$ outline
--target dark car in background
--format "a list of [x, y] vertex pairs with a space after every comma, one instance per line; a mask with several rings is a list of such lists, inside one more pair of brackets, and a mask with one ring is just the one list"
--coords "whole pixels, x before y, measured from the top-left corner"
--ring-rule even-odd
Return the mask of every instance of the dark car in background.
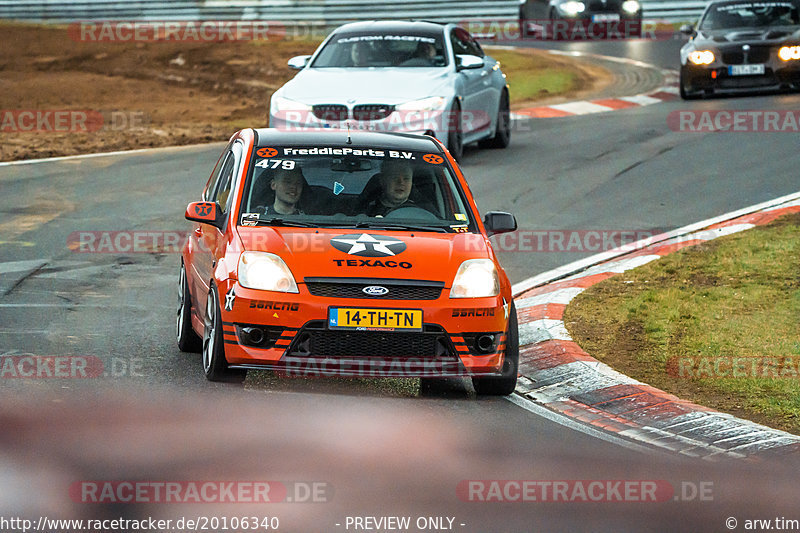
[[[537, 37], [553, 39], [561, 39], [590, 38], [594, 36], [602, 38], [612, 35], [619, 35], [623, 37], [641, 36], [642, 6], [638, 0], [522, 0], [520, 4], [520, 29], [523, 37]], [[562, 24], [554, 24], [555, 20]]]
[[690, 99], [722, 93], [734, 93], [758, 91], [794, 90], [800, 89], [800, 11], [798, 2], [781, 0], [726, 1], [711, 2], [701, 16], [696, 29], [691, 26], [682, 26], [681, 31], [691, 37], [680, 51], [680, 94], [683, 99]]

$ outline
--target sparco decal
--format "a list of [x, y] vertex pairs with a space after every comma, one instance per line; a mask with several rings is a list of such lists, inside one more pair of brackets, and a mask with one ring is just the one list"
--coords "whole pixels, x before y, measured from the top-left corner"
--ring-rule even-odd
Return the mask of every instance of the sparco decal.
[[495, 316], [495, 308], [484, 308], [480, 309], [452, 309], [452, 317], [490, 317]]
[[263, 301], [251, 301], [249, 307], [251, 309], [255, 308], [260, 309], [277, 310], [296, 311], [300, 308], [298, 303], [283, 302]]

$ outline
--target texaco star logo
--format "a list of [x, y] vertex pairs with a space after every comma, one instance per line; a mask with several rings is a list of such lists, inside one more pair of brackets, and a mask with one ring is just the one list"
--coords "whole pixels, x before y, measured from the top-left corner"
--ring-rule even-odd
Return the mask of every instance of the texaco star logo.
[[225, 298], [225, 302], [224, 307], [226, 311], [232, 311], [234, 303], [235, 298], [235, 294], [233, 286], [226, 295]]
[[401, 240], [396, 238], [383, 235], [375, 235], [365, 234], [357, 235], [352, 234], [348, 235], [342, 235], [331, 239], [332, 246], [338, 250], [348, 254], [366, 257], [377, 257], [394, 256], [402, 252], [406, 249], [406, 244]]

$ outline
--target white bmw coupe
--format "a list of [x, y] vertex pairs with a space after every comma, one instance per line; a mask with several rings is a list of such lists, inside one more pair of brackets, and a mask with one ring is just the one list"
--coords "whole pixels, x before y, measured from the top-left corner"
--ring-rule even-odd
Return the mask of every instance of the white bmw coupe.
[[431, 135], [442, 141], [456, 160], [460, 158], [465, 144], [477, 141], [484, 147], [506, 148], [510, 141], [509, 90], [499, 63], [484, 52], [476, 40], [464, 29], [455, 25], [416, 21], [369, 21], [346, 24], [334, 30], [312, 55], [298, 56], [289, 60], [289, 67], [300, 70], [294, 78], [274, 93], [270, 102], [269, 127], [286, 130], [332, 128], [404, 132]]

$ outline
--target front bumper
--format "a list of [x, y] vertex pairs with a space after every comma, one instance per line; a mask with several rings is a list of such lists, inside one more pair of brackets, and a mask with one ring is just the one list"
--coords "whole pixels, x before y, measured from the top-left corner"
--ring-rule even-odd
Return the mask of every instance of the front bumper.
[[717, 62], [708, 66], [700, 66], [689, 64], [682, 66], [681, 73], [685, 91], [689, 94], [695, 93], [718, 94], [732, 94], [762, 91], [800, 90], [800, 60], [780, 64], [773, 62], [765, 63], [764, 74], [734, 76], [729, 74], [729, 65]]
[[[300, 294], [286, 294], [248, 289], [231, 280], [220, 294], [233, 295], [233, 304], [227, 309], [222, 305], [223, 336], [226, 360], [231, 368], [279, 370], [290, 376], [429, 377], [499, 375], [503, 363], [509, 307], [501, 296], [470, 299], [450, 299], [448, 289], [443, 289], [438, 298], [423, 300], [394, 300], [316, 296], [310, 293], [305, 283], [298, 283]], [[422, 309], [423, 331], [366, 331], [333, 329], [328, 326], [329, 307], [344, 307], [382, 309]]]
[[320, 130], [333, 129], [386, 132], [396, 132], [432, 135], [446, 144], [448, 137], [448, 132], [454, 129], [454, 118], [448, 110], [441, 109], [437, 110], [411, 111], [394, 111], [384, 118], [372, 120], [358, 120], [350, 118], [342, 120], [321, 120], [310, 111], [283, 111], [270, 114], [269, 127], [285, 131]]

